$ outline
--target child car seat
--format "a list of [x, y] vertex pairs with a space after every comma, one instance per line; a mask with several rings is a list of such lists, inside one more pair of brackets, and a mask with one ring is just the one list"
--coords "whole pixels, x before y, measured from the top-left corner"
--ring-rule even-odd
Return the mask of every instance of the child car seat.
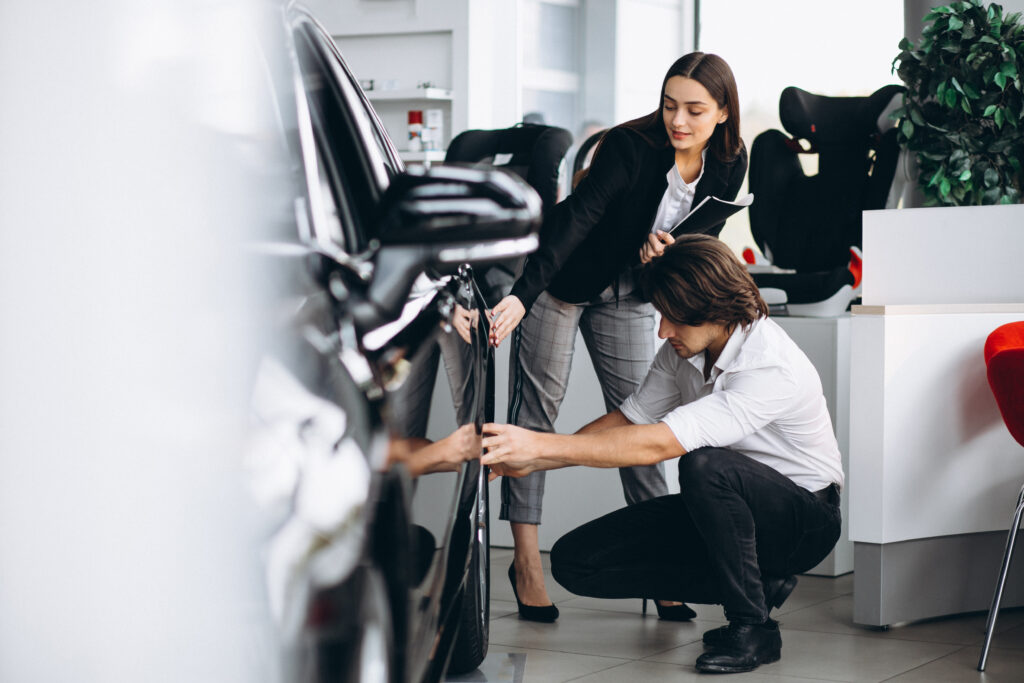
[[[758, 246], [776, 269], [787, 269], [788, 274], [752, 272], [756, 284], [777, 303], [788, 302], [790, 314], [828, 316], [844, 312], [855, 294], [852, 276], [847, 271], [852, 249], [862, 247], [862, 210], [886, 208], [899, 154], [895, 128], [887, 115], [904, 90], [902, 86], [888, 85], [865, 97], [831, 97], [812, 94], [796, 87], [787, 87], [780, 96], [780, 121], [791, 136], [773, 129], [756, 136], [750, 154], [749, 188], [756, 198], [749, 210], [750, 230]], [[818, 154], [818, 174], [809, 177], [804, 173], [798, 154]]]
[[[558, 201], [559, 176], [563, 159], [572, 143], [572, 137], [568, 130], [552, 126], [522, 123], [510, 128], [491, 130], [467, 130], [457, 135], [451, 142], [445, 157], [445, 163], [453, 162], [495, 166], [514, 172], [521, 177], [539, 193], [545, 213]], [[493, 306], [506, 294], [521, 269], [524, 257], [502, 261], [477, 271], [477, 280], [488, 306]]]
[[[885, 208], [899, 153], [893, 123], [878, 120], [891, 101], [903, 92], [903, 86], [888, 85], [865, 97], [831, 97], [812, 94], [796, 87], [787, 87], [780, 96], [780, 121], [790, 136], [773, 129], [756, 136], [750, 153], [749, 188], [756, 198], [750, 209], [750, 228], [756, 244], [776, 266], [801, 272], [828, 270], [848, 263], [850, 246], [862, 247], [862, 210]], [[818, 154], [818, 175], [806, 176], [798, 158], [799, 153]], [[803, 148], [800, 140], [809, 142], [809, 149]]]

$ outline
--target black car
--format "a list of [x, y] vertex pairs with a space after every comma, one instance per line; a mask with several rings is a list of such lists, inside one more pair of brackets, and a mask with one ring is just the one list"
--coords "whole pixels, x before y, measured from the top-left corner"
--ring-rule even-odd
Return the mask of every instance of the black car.
[[471, 671], [485, 658], [488, 640], [488, 509], [486, 472], [477, 460], [465, 459], [449, 472], [416, 476], [420, 441], [405, 433], [410, 411], [422, 411], [422, 400], [409, 405], [406, 378], [422, 376], [421, 362], [444, 346], [460, 425], [471, 425], [478, 456], [480, 427], [493, 410], [487, 321], [470, 266], [521, 255], [536, 248], [540, 200], [526, 183], [505, 172], [440, 166], [406, 170], [376, 115], [329, 35], [306, 10], [289, 4], [280, 12], [280, 27], [266, 61], [280, 119], [282, 147], [289, 152], [293, 204], [281, 212], [280, 233], [262, 238], [252, 249], [282, 294], [266, 318], [273, 331], [253, 392], [252, 479], [274, 521], [265, 559], [271, 605], [284, 641], [286, 680], [436, 682], [447, 672]]

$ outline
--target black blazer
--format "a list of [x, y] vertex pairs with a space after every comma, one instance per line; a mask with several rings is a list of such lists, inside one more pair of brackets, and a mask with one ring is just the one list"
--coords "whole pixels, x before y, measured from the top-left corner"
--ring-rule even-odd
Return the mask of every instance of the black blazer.
[[[580, 303], [593, 299], [630, 267], [639, 263], [639, 253], [646, 239], [667, 186], [667, 172], [674, 162], [674, 148], [654, 148], [632, 129], [620, 126], [608, 130], [587, 174], [572, 194], [549, 211], [542, 226], [539, 249], [528, 257], [523, 271], [510, 292], [522, 301], [527, 312], [542, 291], [547, 290], [558, 299], [571, 303]], [[706, 155], [704, 173], [695, 190], [693, 206], [709, 195], [728, 200], [735, 200], [747, 169], [747, 155], [745, 147], [734, 161], [722, 164], [710, 152]], [[717, 237], [724, 225], [724, 221], [707, 232]]]

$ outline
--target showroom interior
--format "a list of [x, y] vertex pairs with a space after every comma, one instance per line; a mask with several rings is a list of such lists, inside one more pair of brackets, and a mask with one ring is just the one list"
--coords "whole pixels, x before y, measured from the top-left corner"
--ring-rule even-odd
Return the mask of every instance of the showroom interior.
[[[780, 97], [787, 87], [851, 101], [903, 83], [894, 65], [907, 39], [920, 46], [923, 27], [964, 9], [925, 0], [868, 0], [843, 5], [799, 0], [306, 0], [301, 3], [231, 0], [156, 1], [145, 8], [103, 0], [3, 6], [0, 10], [0, 150], [0, 378], [0, 681], [505, 681], [517, 683], [697, 680], [702, 632], [728, 624], [721, 605], [694, 604], [693, 620], [660, 619], [641, 597], [614, 600], [574, 595], [551, 575], [549, 551], [563, 534], [626, 505], [617, 475], [607, 469], [572, 467], [549, 472], [538, 539], [548, 594], [561, 613], [553, 624], [524, 619], [506, 572], [513, 557], [513, 531], [499, 516], [502, 483], [475, 460], [452, 471], [416, 470], [414, 438], [402, 432], [418, 415], [423, 443], [448, 444], [467, 425], [504, 421], [509, 411], [511, 339], [493, 349], [477, 331], [493, 304], [474, 279], [501, 255], [530, 258], [547, 205], [495, 155], [464, 173], [445, 154], [460, 133], [540, 124], [566, 130], [572, 141], [560, 156], [557, 200], [571, 195], [573, 163], [592, 135], [651, 112], [667, 65], [696, 49], [725, 57], [736, 76], [746, 149], [765, 131], [790, 130], [780, 118]], [[759, 681], [1024, 681], [1024, 563], [1010, 562], [994, 627], [987, 625], [1024, 472], [1024, 454], [985, 353], [990, 333], [1024, 321], [1022, 158], [1006, 161], [1012, 190], [1000, 200], [953, 197], [972, 172], [920, 181], [911, 118], [902, 93], [870, 117], [899, 151], [879, 203], [858, 216], [857, 284], [804, 302], [767, 299], [776, 322], [816, 368], [842, 460], [842, 533], [834, 548], [773, 612], [784, 644], [781, 659], [735, 677]], [[608, 410], [581, 334], [554, 431], [570, 435]], [[1004, 50], [998, 105], [990, 131], [1023, 130], [1024, 28]], [[719, 237], [753, 273], [770, 272], [762, 235], [745, 207], [729, 217]], [[490, 220], [477, 242], [420, 209], [445, 192], [470, 229]], [[427, 391], [405, 405], [396, 398], [424, 366]], [[952, 101], [971, 115], [970, 87], [951, 79]], [[806, 140], [797, 159], [807, 178], [820, 171]], [[677, 462], [665, 462], [669, 494], [679, 494]], [[1004, 0], [1000, 16], [1010, 25], [1024, 0]], [[439, 338], [465, 340], [459, 361]], [[468, 308], [472, 326], [467, 334], [455, 318]], [[1024, 154], [1019, 135], [1005, 156]]]

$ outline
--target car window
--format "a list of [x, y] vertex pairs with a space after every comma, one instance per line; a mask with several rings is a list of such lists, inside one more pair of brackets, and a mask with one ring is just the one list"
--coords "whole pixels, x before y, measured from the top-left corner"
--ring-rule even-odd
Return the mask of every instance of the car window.
[[332, 66], [333, 56], [325, 53], [318, 44], [310, 24], [300, 23], [295, 32], [295, 44], [315, 146], [315, 166], [310, 181], [314, 186], [311, 191], [319, 201], [313, 212], [321, 223], [313, 227], [319, 240], [325, 234], [348, 254], [363, 251], [376, 232], [374, 224], [381, 195], [389, 180], [376, 149], [367, 147], [369, 123], [364, 112], [350, 108], [341, 93], [337, 74]]
[[349, 106], [364, 112], [370, 124], [371, 139], [368, 141], [377, 148], [380, 160], [387, 172], [389, 180], [406, 169], [378, 115], [355, 78], [333, 40], [320, 26], [316, 25], [314, 29], [327, 50], [334, 56], [339, 72], [338, 77], [344, 84], [342, 91], [349, 99]]

